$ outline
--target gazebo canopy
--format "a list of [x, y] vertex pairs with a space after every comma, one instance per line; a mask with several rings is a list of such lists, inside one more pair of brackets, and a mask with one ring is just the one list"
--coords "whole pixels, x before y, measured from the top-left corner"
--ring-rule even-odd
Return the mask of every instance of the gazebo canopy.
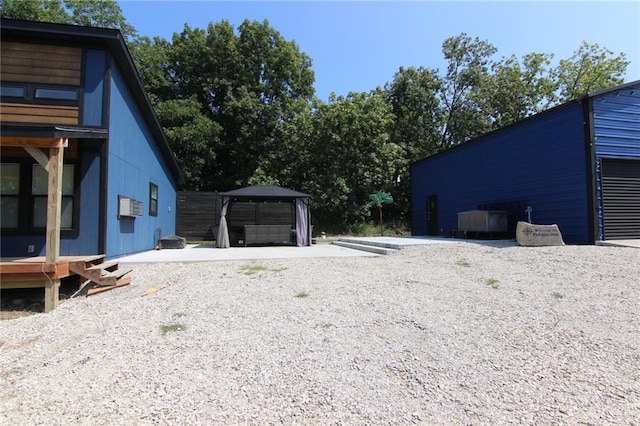
[[311, 198], [311, 195], [284, 188], [271, 185], [256, 185], [225, 192], [218, 193], [223, 197], [228, 197], [231, 199], [244, 199], [248, 200], [259, 199], [286, 199]]

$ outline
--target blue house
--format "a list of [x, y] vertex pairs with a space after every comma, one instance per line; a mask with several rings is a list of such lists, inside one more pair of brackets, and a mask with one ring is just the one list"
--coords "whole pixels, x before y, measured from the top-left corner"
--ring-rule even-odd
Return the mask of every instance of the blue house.
[[[1, 26], [0, 68], [1, 182], [1, 254], [3, 258], [44, 255], [48, 248], [58, 251], [57, 256], [104, 254], [108, 258], [153, 249], [162, 236], [175, 234], [176, 191], [185, 181], [146, 94], [122, 35], [118, 30], [2, 19]], [[53, 242], [49, 248], [47, 233]], [[59, 241], [55, 241], [53, 234], [59, 235]], [[56, 219], [56, 206], [60, 210]]]
[[507, 211], [511, 232], [518, 220], [530, 220], [537, 224], [557, 224], [566, 243], [593, 244], [599, 241], [640, 238], [640, 80], [620, 86], [590, 94], [580, 99], [566, 103], [417, 162], [411, 165], [412, 231], [413, 235], [438, 235], [449, 236], [457, 232], [458, 213], [475, 210]]

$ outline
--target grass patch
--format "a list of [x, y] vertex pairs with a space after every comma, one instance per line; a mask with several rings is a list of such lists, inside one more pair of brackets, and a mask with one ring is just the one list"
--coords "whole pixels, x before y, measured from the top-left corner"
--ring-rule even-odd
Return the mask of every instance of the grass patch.
[[259, 273], [268, 271], [273, 272], [280, 272], [286, 270], [286, 268], [274, 268], [270, 269], [263, 265], [253, 263], [251, 264], [244, 265], [240, 267], [240, 272], [245, 275], [254, 275]]
[[498, 289], [499, 287], [499, 282], [497, 279], [491, 278], [489, 279], [487, 279], [485, 283], [486, 285], [493, 289]]
[[174, 324], [162, 325], [161, 324], [160, 329], [163, 335], [166, 335], [167, 333], [181, 331], [187, 330], [185, 325], [177, 323], [172, 323]]
[[252, 265], [244, 265], [240, 267], [240, 271], [245, 275], [253, 275], [268, 270], [268, 268], [262, 265], [250, 264]]
[[309, 297], [309, 293], [305, 292], [300, 292], [294, 297], [299, 298], [305, 298]]
[[552, 295], [555, 299], [559, 300], [564, 298], [565, 296], [561, 293], [557, 292], [553, 292]]

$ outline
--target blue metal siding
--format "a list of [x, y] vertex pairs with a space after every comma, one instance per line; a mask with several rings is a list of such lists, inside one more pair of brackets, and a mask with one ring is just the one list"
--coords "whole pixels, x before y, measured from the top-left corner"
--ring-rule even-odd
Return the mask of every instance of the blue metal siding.
[[[111, 75], [108, 169], [107, 212], [106, 255], [110, 258], [137, 252], [154, 249], [156, 242], [157, 230], [160, 229], [160, 236], [175, 235], [176, 184], [135, 102], [128, 89], [123, 77], [117, 69], [113, 69]], [[133, 198], [144, 203], [144, 215], [136, 218], [118, 218], [118, 195]], [[149, 216], [149, 185], [150, 181], [158, 186], [158, 217]]]
[[438, 226], [444, 236], [457, 229], [457, 213], [476, 209], [482, 204], [523, 201], [532, 207], [532, 221], [539, 224], [558, 224], [565, 240], [570, 243], [589, 243], [588, 210], [585, 139], [582, 106], [578, 103], [573, 103], [490, 134], [412, 165], [411, 170], [413, 234], [418, 235], [426, 234], [426, 196], [435, 194], [438, 198]]
[[598, 239], [605, 240], [604, 223], [604, 213], [602, 187], [602, 158], [617, 158], [640, 159], [640, 84], [638, 84], [594, 96], [591, 102], [593, 113], [593, 122], [595, 149], [595, 167]]
[[99, 242], [100, 226], [100, 190], [101, 168], [101, 157], [99, 152], [91, 151], [84, 151], [80, 165], [81, 169], [81, 177], [80, 212], [79, 225], [80, 233], [79, 237], [76, 241], [76, 246], [73, 250], [69, 249], [69, 255], [76, 254], [100, 254]]
[[106, 56], [105, 51], [88, 49], [86, 52], [85, 61], [84, 92], [82, 118], [82, 125], [87, 126], [103, 126], [104, 85], [104, 81], [106, 62]]
[[595, 141], [596, 158], [607, 157], [640, 159], [640, 84], [611, 92], [594, 97], [592, 101]]

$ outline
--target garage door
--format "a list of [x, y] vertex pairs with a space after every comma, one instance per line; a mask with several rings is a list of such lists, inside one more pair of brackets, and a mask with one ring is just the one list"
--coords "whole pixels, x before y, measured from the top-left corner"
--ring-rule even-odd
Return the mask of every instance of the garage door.
[[605, 240], [626, 239], [635, 239], [640, 238], [640, 160], [632, 160], [602, 159], [602, 186], [604, 229]]

